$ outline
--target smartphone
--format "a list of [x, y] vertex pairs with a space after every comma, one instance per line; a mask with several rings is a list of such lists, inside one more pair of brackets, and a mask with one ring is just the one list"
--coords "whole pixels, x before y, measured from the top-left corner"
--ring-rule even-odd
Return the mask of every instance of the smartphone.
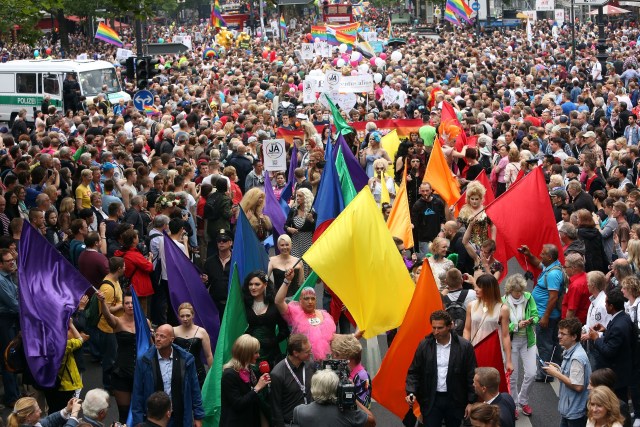
[[544, 366], [548, 363], [546, 362], [538, 355], [537, 358], [538, 358], [538, 362], [539, 362], [541, 366]]

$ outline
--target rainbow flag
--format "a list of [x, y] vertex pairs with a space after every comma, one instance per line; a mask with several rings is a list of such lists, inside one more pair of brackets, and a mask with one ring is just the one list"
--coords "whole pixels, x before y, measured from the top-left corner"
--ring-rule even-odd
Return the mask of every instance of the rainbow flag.
[[287, 27], [286, 23], [282, 14], [281, 14], [279, 22], [279, 27], [281, 31], [281, 35], [282, 37], [286, 37], [287, 33]]
[[457, 26], [461, 26], [462, 24], [461, 23], [452, 9], [447, 6], [445, 9], [444, 19]]
[[331, 45], [338, 46], [343, 43], [347, 45], [349, 52], [352, 48], [352, 45], [356, 42], [357, 38], [357, 31], [359, 27], [360, 23], [351, 23], [353, 24], [337, 25], [326, 25], [326, 38], [327, 42]]
[[327, 37], [327, 33], [326, 28], [324, 25], [312, 26], [311, 29], [311, 34], [314, 41], [317, 37], [321, 40], [326, 40]]
[[446, 4], [445, 13], [445, 18], [449, 10], [454, 14], [466, 21], [467, 23], [472, 24], [470, 17], [472, 11], [470, 7], [462, 0], [447, 0]]
[[388, 17], [388, 37], [389, 39], [392, 38], [392, 26], [391, 19], [392, 18]]
[[143, 108], [145, 114], [148, 115], [160, 115], [161, 113], [155, 106], [151, 105], [144, 105]]
[[212, 11], [211, 18], [212, 25], [216, 28], [226, 27], [227, 25], [225, 21], [222, 16], [222, 12], [218, 0], [215, 0], [214, 6]]
[[123, 42], [115, 31], [107, 25], [101, 22], [100, 22], [96, 31], [95, 38], [103, 41], [107, 43], [115, 45], [119, 47], [123, 47]]
[[352, 5], [352, 11], [355, 17], [356, 16], [360, 16], [364, 15], [364, 5], [361, 3], [357, 4]]

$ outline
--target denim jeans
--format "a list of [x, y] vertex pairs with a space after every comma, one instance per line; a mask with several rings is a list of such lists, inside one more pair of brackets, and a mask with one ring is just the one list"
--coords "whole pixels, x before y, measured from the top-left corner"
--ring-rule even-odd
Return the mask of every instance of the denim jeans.
[[[536, 325], [536, 333], [538, 352], [540, 358], [545, 362], [551, 361], [559, 364], [561, 361], [562, 348], [559, 347], [558, 338], [558, 323], [559, 319], [549, 319], [547, 328], [543, 328], [539, 325]], [[545, 378], [546, 375], [539, 365], [538, 369], [537, 378]]]
[[587, 417], [586, 416], [576, 419], [571, 419], [561, 418], [561, 420], [560, 427], [585, 427], [587, 422]]

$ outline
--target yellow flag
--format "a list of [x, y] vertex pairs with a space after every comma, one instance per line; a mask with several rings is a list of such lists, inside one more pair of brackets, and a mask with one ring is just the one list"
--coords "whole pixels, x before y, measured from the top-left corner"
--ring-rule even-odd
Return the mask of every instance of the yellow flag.
[[460, 198], [460, 190], [458, 182], [456, 178], [453, 174], [446, 161], [439, 139], [435, 139], [433, 147], [425, 173], [423, 181], [430, 183], [433, 190], [439, 194], [446, 203], [450, 206], [456, 203]]
[[384, 203], [390, 203], [391, 201], [389, 192], [387, 187], [387, 183], [386, 182], [387, 178], [386, 174], [383, 174], [381, 178], [381, 198], [380, 200], [381, 204]]
[[407, 164], [405, 163], [401, 185], [399, 190], [397, 193], [391, 212], [387, 221], [387, 226], [392, 235], [402, 239], [406, 249], [412, 248], [414, 244], [410, 214], [410, 210], [406, 187]]
[[379, 212], [371, 192], [366, 188], [361, 191], [302, 257], [345, 305], [364, 334], [364, 338], [370, 338], [399, 326], [403, 319], [415, 288], [402, 258], [382, 217]]
[[385, 150], [389, 156], [392, 160], [388, 166], [387, 171], [387, 175], [394, 177], [395, 175], [395, 164], [393, 160], [398, 150], [400, 144], [400, 140], [395, 129], [386, 135], [381, 138], [381, 145]]

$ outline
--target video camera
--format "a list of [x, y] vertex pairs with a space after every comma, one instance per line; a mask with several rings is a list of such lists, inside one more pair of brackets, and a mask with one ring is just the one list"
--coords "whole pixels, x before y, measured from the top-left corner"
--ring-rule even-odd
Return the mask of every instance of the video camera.
[[356, 400], [355, 386], [349, 377], [350, 371], [348, 366], [349, 360], [333, 359], [327, 359], [322, 361], [322, 369], [330, 369], [338, 375], [339, 381], [337, 392], [337, 405], [340, 411], [349, 410], [353, 410], [357, 409]]

